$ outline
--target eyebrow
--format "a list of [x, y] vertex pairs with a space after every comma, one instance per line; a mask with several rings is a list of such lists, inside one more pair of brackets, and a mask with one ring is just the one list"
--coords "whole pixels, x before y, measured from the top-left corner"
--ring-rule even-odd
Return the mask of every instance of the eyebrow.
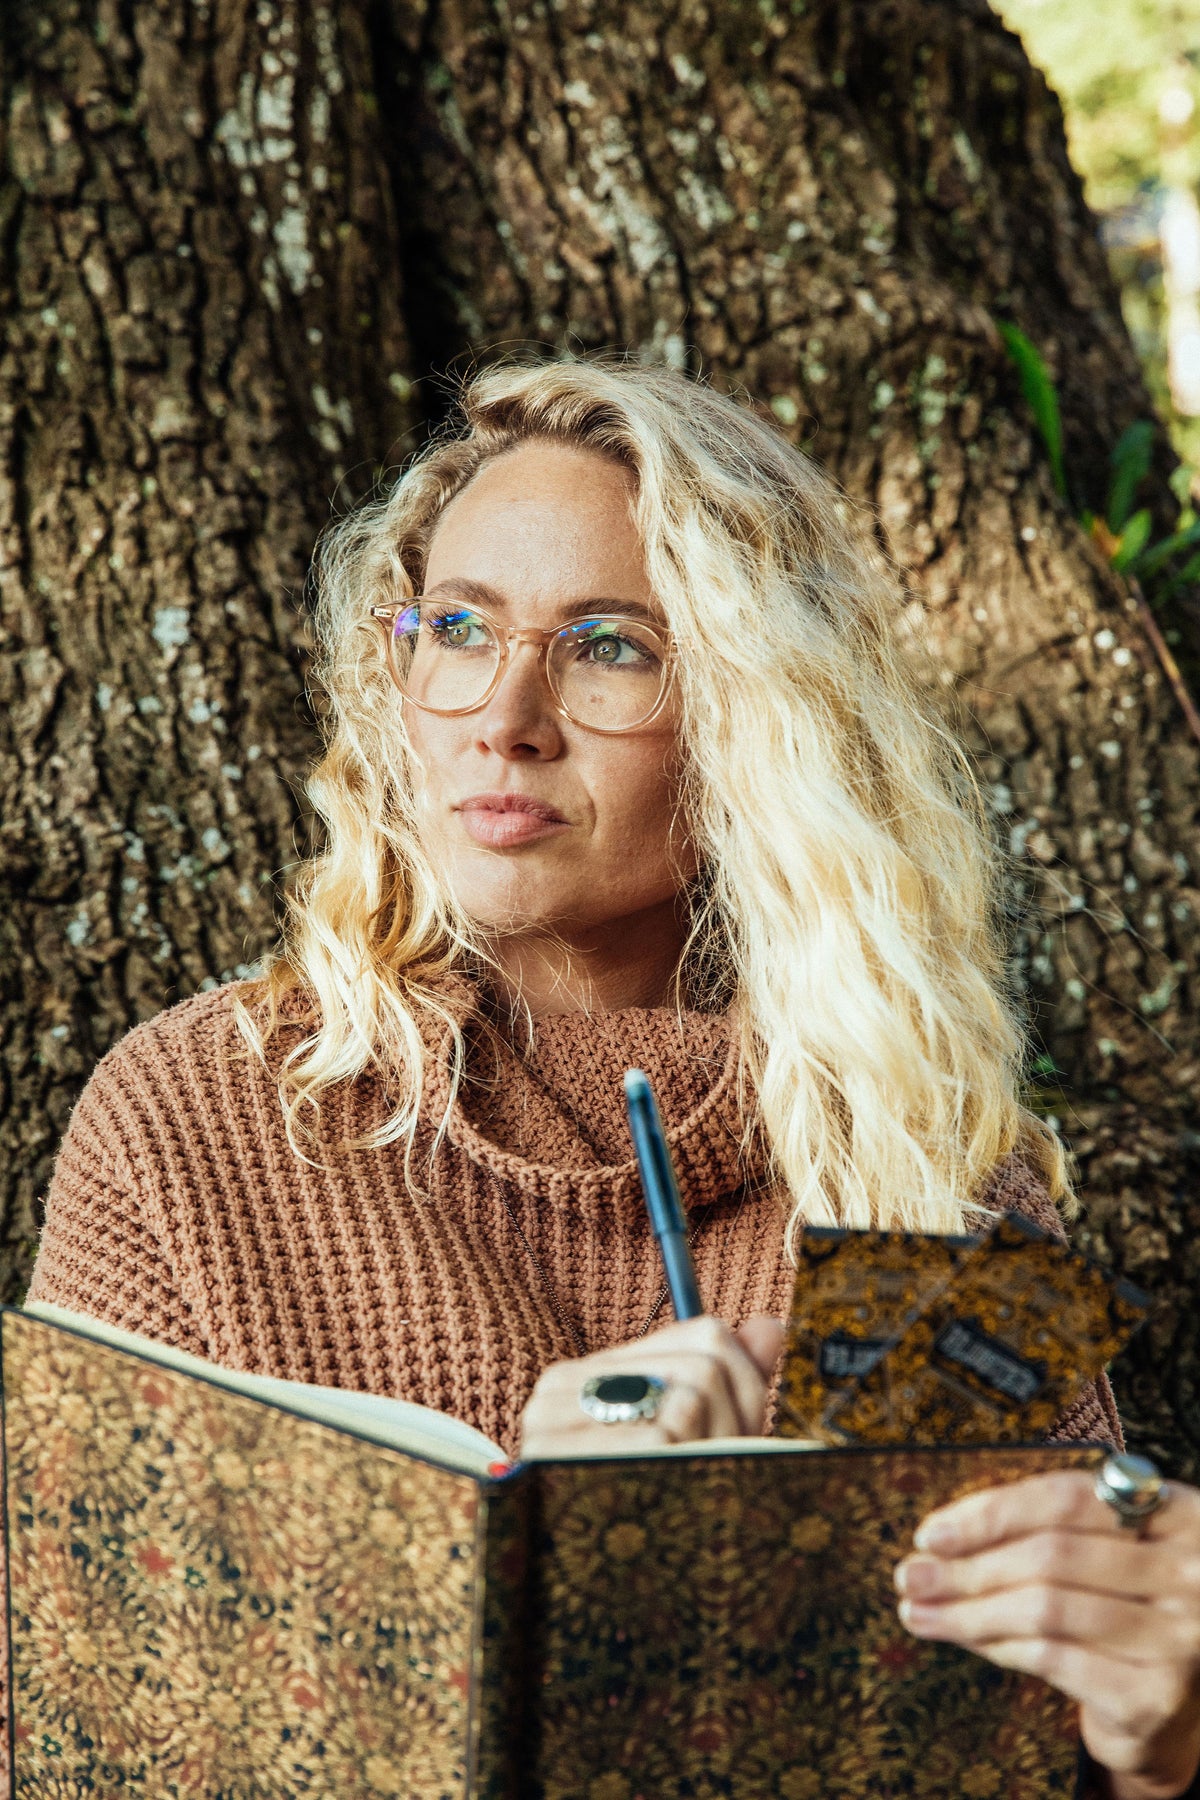
[[[640, 602], [629, 599], [590, 596], [561, 605], [558, 619], [566, 620], [590, 613], [616, 613], [662, 627], [665, 622], [659, 614]], [[465, 577], [448, 577], [426, 591], [424, 597], [430, 598], [445, 593], [452, 593], [475, 603], [503, 610], [507, 604], [500, 593], [488, 583]]]

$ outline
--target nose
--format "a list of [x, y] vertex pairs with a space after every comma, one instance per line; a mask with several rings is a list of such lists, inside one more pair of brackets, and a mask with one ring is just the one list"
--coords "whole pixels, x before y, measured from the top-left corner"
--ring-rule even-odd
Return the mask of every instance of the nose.
[[509, 760], [538, 760], [556, 757], [563, 747], [561, 722], [548, 681], [544, 658], [539, 644], [522, 640], [511, 645], [509, 659], [497, 687], [477, 716], [477, 744]]

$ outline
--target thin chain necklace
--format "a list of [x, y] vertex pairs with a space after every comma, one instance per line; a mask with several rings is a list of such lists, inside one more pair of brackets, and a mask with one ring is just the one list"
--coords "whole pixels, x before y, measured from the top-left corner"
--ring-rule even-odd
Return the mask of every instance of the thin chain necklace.
[[[586, 1345], [581, 1333], [562, 1305], [558, 1292], [547, 1274], [521, 1226], [500, 1178], [493, 1173], [492, 1179], [518, 1238], [525, 1250], [546, 1294], [552, 1310], [561, 1328], [571, 1341], [577, 1357], [582, 1358], [588, 1354]], [[664, 1281], [649, 1315], [632, 1341], [639, 1341], [647, 1335], [669, 1296], [669, 1283]], [[745, 1204], [747, 1189], [743, 1186], [739, 1207], [730, 1227], [735, 1230]], [[692, 1228], [688, 1235], [689, 1251], [694, 1244], [699, 1233], [699, 1225]]]

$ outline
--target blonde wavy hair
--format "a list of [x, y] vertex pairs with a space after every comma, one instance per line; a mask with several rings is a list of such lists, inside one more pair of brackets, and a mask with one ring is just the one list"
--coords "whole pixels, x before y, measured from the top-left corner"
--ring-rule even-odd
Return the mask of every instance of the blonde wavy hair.
[[789, 1252], [800, 1221], [932, 1231], [962, 1230], [992, 1168], [1015, 1148], [1069, 1208], [1073, 1203], [1061, 1141], [1019, 1098], [1029, 1039], [1006, 975], [1005, 868], [966, 754], [931, 702], [928, 675], [896, 638], [903, 593], [891, 572], [862, 545], [847, 497], [755, 410], [686, 375], [610, 356], [495, 365], [461, 383], [456, 414], [389, 489], [328, 529], [315, 555], [317, 675], [326, 697], [325, 748], [306, 789], [326, 828], [326, 846], [292, 880], [281, 944], [268, 962], [257, 1006], [237, 1002], [241, 1034], [263, 1059], [285, 995], [299, 988], [314, 1008], [315, 1028], [285, 1056], [277, 1077], [292, 1150], [307, 1158], [325, 1089], [376, 1069], [393, 1110], [361, 1148], [404, 1140], [409, 1187], [431, 1015], [453, 1029], [451, 1100], [463, 1076], [464, 1044], [438, 986], [452, 969], [487, 966], [488, 948], [446, 889], [420, 842], [403, 717], [367, 607], [420, 592], [429, 542], [442, 511], [486, 462], [529, 440], [549, 440], [613, 457], [633, 475], [635, 514], [650, 580], [674, 637], [685, 779], [681, 801], [700, 865], [676, 996], [699, 1008], [728, 1004], [739, 1043], [739, 1090], [748, 1144], [755, 1135], [790, 1203]]

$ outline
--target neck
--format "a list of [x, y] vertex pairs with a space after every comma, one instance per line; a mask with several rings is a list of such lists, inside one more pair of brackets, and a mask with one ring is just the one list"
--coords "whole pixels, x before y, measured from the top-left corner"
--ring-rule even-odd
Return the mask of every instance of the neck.
[[543, 928], [495, 936], [489, 945], [500, 971], [492, 980], [498, 997], [512, 1008], [526, 1005], [534, 1018], [580, 1011], [592, 1012], [666, 1005], [686, 934], [675, 898], [656, 907], [573, 935]]

